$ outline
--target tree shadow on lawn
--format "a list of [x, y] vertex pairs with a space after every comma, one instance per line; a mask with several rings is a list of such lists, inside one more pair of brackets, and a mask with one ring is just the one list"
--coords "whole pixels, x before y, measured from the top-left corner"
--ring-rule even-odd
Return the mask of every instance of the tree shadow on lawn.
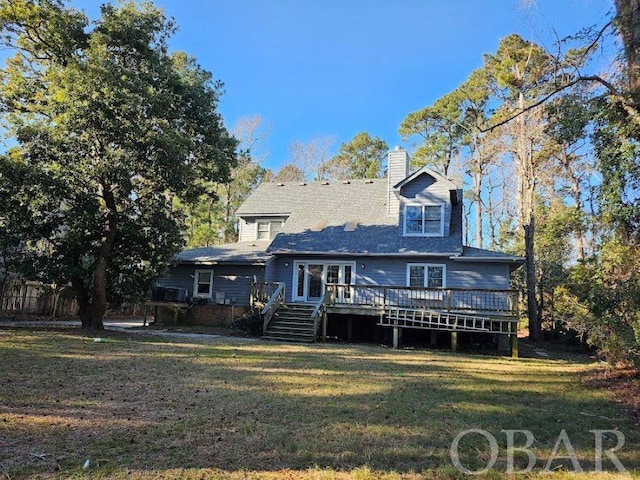
[[[638, 429], [624, 419], [616, 405], [602, 392], [590, 392], [580, 386], [575, 374], [587, 367], [566, 362], [477, 357], [436, 352], [394, 351], [368, 346], [300, 346], [273, 344], [228, 344], [176, 343], [119, 335], [110, 336], [105, 344], [95, 344], [87, 337], [48, 332], [14, 333], [0, 342], [0, 380], [2, 403], [0, 410], [0, 440], [6, 447], [0, 457], [0, 467], [9, 475], [76, 470], [88, 457], [105, 472], [121, 469], [219, 468], [226, 470], [258, 470], [305, 469], [314, 466], [348, 470], [365, 464], [376, 470], [391, 470], [402, 473], [451, 466], [450, 445], [457, 433], [470, 428], [484, 429], [496, 437], [501, 449], [496, 468], [504, 470], [505, 438], [502, 429], [529, 429], [537, 439], [534, 449], [541, 469], [562, 429], [566, 430], [584, 469], [593, 468], [594, 429], [618, 429], [626, 435], [627, 445], [616, 454], [628, 469], [640, 467], [637, 451]], [[470, 468], [483, 468], [490, 453], [486, 439], [468, 435], [460, 446], [461, 461]], [[525, 455], [516, 464], [526, 466]]]

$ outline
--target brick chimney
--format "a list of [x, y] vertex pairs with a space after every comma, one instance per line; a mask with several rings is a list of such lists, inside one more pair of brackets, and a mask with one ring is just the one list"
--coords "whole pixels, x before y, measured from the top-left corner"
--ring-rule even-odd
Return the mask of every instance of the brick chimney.
[[393, 191], [393, 186], [405, 179], [409, 173], [409, 157], [406, 151], [401, 146], [397, 146], [388, 152], [387, 174], [388, 180], [388, 209], [387, 216], [398, 216], [400, 204], [398, 199]]

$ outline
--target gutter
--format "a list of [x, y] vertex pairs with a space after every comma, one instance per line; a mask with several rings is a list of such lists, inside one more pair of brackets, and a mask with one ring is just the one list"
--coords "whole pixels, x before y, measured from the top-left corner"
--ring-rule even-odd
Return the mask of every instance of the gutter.
[[490, 263], [512, 263], [523, 264], [525, 261], [525, 259], [521, 257], [482, 257], [460, 256], [450, 256], [449, 259], [456, 262], [467, 262]]
[[362, 252], [347, 252], [325, 251], [269, 251], [267, 252], [273, 255], [305, 255], [328, 256], [334, 257], [338, 256], [361, 257], [404, 257], [411, 256], [434, 257], [446, 257], [453, 258], [457, 255], [460, 255], [456, 252], [441, 252], [437, 253], [431, 252], [406, 252], [402, 253], [398, 252], [389, 253], [381, 252], [376, 253]]
[[291, 212], [264, 213], [262, 212], [236, 212], [235, 216], [240, 217], [275, 217], [290, 216]]
[[227, 261], [218, 261], [214, 260], [210, 261], [202, 260], [179, 260], [178, 263], [180, 265], [200, 265], [204, 266], [219, 265], [232, 265], [255, 266], [264, 266], [267, 262], [267, 260], [259, 261], [235, 261], [231, 260]]

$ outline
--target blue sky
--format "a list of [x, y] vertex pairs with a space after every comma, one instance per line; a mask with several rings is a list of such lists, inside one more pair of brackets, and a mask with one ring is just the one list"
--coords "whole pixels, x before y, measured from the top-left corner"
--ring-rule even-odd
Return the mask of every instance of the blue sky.
[[[428, 105], [463, 82], [472, 70], [482, 65], [482, 54], [494, 52], [502, 38], [514, 32], [552, 47], [552, 38], [569, 35], [587, 26], [603, 23], [613, 5], [610, 0], [241, 0], [155, 0], [176, 22], [180, 30], [170, 42], [172, 49], [183, 50], [195, 56], [201, 65], [225, 83], [225, 92], [219, 108], [229, 128], [242, 116], [259, 115], [271, 126], [267, 147], [270, 153], [265, 166], [276, 170], [288, 160], [290, 142], [310, 140], [313, 136], [334, 135], [337, 140], [333, 150], [362, 130], [380, 137], [391, 147], [402, 143], [397, 131], [401, 121], [410, 112]], [[99, 1], [72, 0], [71, 5], [84, 10], [93, 18], [97, 17]]]

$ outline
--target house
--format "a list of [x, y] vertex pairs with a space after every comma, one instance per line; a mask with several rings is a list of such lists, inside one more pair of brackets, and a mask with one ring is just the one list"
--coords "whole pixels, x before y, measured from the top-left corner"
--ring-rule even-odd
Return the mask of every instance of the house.
[[156, 282], [158, 286], [168, 288], [175, 287], [185, 289], [188, 293], [188, 297], [195, 303], [214, 303], [232, 305], [247, 306], [250, 302], [250, 291], [252, 283], [264, 280], [265, 266], [270, 256], [266, 251], [270, 242], [263, 240], [253, 240], [244, 242], [204, 247], [183, 251], [176, 257], [176, 265], [165, 275]]
[[[388, 176], [384, 179], [310, 182], [262, 183], [238, 209], [239, 243], [182, 252], [178, 266], [163, 283], [185, 286], [193, 296], [215, 300], [217, 295], [235, 299], [237, 304], [249, 303], [251, 277], [272, 289], [261, 289], [264, 298], [253, 298], [266, 308], [265, 332], [276, 338], [286, 338], [303, 316], [314, 328], [310, 334], [314, 339], [321, 322], [324, 333], [342, 322], [327, 322], [327, 316], [349, 315], [346, 337], [353, 335], [353, 316], [370, 316], [383, 331], [387, 320], [404, 326], [393, 330], [395, 343], [411, 315], [414, 326], [422, 325], [426, 330], [449, 330], [466, 322], [469, 331], [499, 331], [513, 335], [512, 325], [493, 315], [498, 311], [510, 313], [509, 322], [513, 321], [514, 302], [506, 299], [511, 271], [523, 263], [523, 258], [491, 251], [463, 246], [462, 193], [459, 185], [425, 166], [410, 174], [408, 153], [398, 147], [388, 153]], [[384, 310], [394, 296], [393, 304], [405, 308], [393, 318]], [[287, 316], [299, 320], [278, 330]], [[424, 314], [442, 313], [439, 319], [424, 320]], [[274, 298], [277, 285], [282, 285], [281, 292]], [[449, 317], [444, 319], [445, 302]], [[269, 331], [270, 318], [276, 319]], [[492, 315], [479, 314], [490, 310]], [[416, 324], [415, 315], [422, 317]]]

